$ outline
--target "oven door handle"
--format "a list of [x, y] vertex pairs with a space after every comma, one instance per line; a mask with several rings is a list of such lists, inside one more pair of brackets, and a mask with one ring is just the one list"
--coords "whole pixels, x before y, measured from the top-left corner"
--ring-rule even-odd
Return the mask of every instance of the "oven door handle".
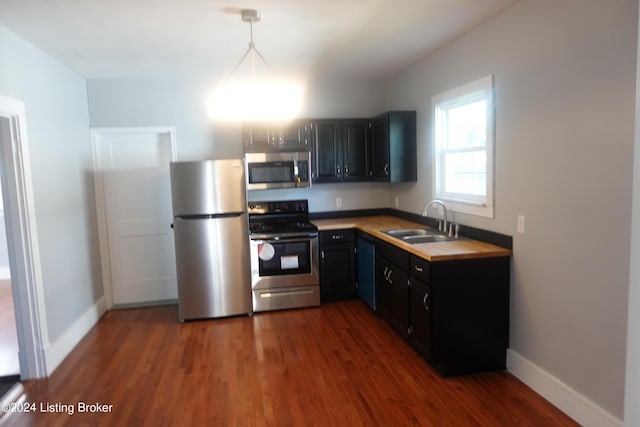
[[290, 243], [297, 242], [307, 242], [311, 240], [317, 239], [317, 235], [311, 234], [307, 236], [283, 237], [266, 238], [252, 239], [251, 240], [258, 243], [273, 243], [292, 242]]

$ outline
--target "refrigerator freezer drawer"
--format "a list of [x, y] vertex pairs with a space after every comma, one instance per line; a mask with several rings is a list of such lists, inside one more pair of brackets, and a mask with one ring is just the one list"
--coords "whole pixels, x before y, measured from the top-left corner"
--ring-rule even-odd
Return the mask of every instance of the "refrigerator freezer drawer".
[[191, 319], [224, 317], [252, 313], [249, 243], [246, 213], [235, 216], [215, 218], [193, 219], [174, 218], [179, 307], [179, 316], [180, 320]]

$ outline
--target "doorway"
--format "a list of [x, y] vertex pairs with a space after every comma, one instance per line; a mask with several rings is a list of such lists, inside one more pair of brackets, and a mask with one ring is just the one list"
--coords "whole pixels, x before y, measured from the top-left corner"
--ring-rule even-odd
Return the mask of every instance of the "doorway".
[[172, 221], [170, 191], [169, 163], [176, 160], [175, 133], [174, 128], [92, 128], [97, 211], [104, 287], [109, 308], [168, 303], [173, 304], [177, 299], [177, 282], [176, 278], [173, 235], [170, 225]]
[[11, 322], [2, 317], [2, 324], [12, 323], [16, 333], [18, 353], [19, 378], [23, 380], [45, 377], [47, 375], [45, 350], [48, 346], [48, 332], [46, 328], [41, 267], [37, 237], [37, 233], [26, 122], [26, 110], [23, 102], [0, 94], [0, 184], [3, 205], [1, 225], [5, 232], [9, 270], [11, 296], [8, 300], [12, 302], [11, 307], [2, 311]]
[[[14, 305], [10, 270], [8, 249], [5, 223], [4, 206], [1, 191], [0, 193], [0, 378], [19, 375], [20, 371], [18, 356], [18, 344]], [[0, 120], [6, 120], [1, 117]]]

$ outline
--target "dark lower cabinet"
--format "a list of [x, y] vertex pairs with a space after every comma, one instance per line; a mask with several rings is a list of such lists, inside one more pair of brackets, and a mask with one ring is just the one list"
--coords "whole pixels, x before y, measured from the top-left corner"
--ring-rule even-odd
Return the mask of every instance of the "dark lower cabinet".
[[432, 354], [431, 314], [431, 291], [429, 285], [412, 278], [410, 290], [410, 339], [411, 343], [418, 352], [429, 361], [433, 361]]
[[409, 334], [410, 320], [409, 305], [409, 277], [408, 272], [409, 254], [385, 242], [379, 241], [376, 245], [376, 304], [378, 313], [401, 335], [407, 338]]
[[356, 247], [357, 277], [357, 296], [364, 301], [371, 309], [376, 310], [375, 285], [375, 245], [372, 237], [364, 233], [359, 232], [357, 236]]
[[[388, 267], [388, 262], [376, 255], [375, 266], [375, 287], [376, 311], [381, 317], [388, 321], [390, 312], [389, 282], [387, 277]], [[376, 250], [378, 250], [379, 246], [376, 246]]]
[[403, 336], [442, 376], [448, 376], [506, 369], [506, 351], [508, 347], [510, 258], [506, 257], [429, 262], [383, 241], [376, 240], [376, 262], [375, 287], [377, 311], [397, 333]]
[[320, 248], [320, 280], [321, 298], [323, 302], [335, 301], [355, 298], [357, 290], [356, 287], [356, 260], [355, 253], [356, 251], [355, 234], [354, 230], [333, 230], [319, 232]]

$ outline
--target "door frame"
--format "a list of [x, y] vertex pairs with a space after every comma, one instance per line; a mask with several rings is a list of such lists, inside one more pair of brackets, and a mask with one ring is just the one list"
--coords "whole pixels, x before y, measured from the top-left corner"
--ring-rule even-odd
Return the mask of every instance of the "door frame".
[[22, 380], [47, 377], [45, 350], [49, 343], [44, 296], [43, 280], [37, 231], [27, 130], [25, 104], [20, 100], [0, 95], [0, 117], [8, 119], [10, 126], [9, 142], [1, 138], [2, 142], [0, 160], [0, 169], [5, 205], [7, 241], [9, 252], [9, 257], [19, 350], [19, 361]]
[[101, 136], [108, 135], [128, 133], [168, 135], [170, 139], [170, 152], [171, 161], [177, 161], [177, 153], [175, 133], [175, 127], [163, 126], [165, 127], [101, 127], [91, 128], [91, 135], [93, 158], [94, 181], [99, 239], [100, 256], [101, 264], [103, 288], [109, 310], [113, 308], [113, 290], [111, 272], [111, 259], [109, 249], [108, 223], [106, 209], [106, 197], [103, 177], [101, 172], [104, 170], [104, 160], [101, 154]]

